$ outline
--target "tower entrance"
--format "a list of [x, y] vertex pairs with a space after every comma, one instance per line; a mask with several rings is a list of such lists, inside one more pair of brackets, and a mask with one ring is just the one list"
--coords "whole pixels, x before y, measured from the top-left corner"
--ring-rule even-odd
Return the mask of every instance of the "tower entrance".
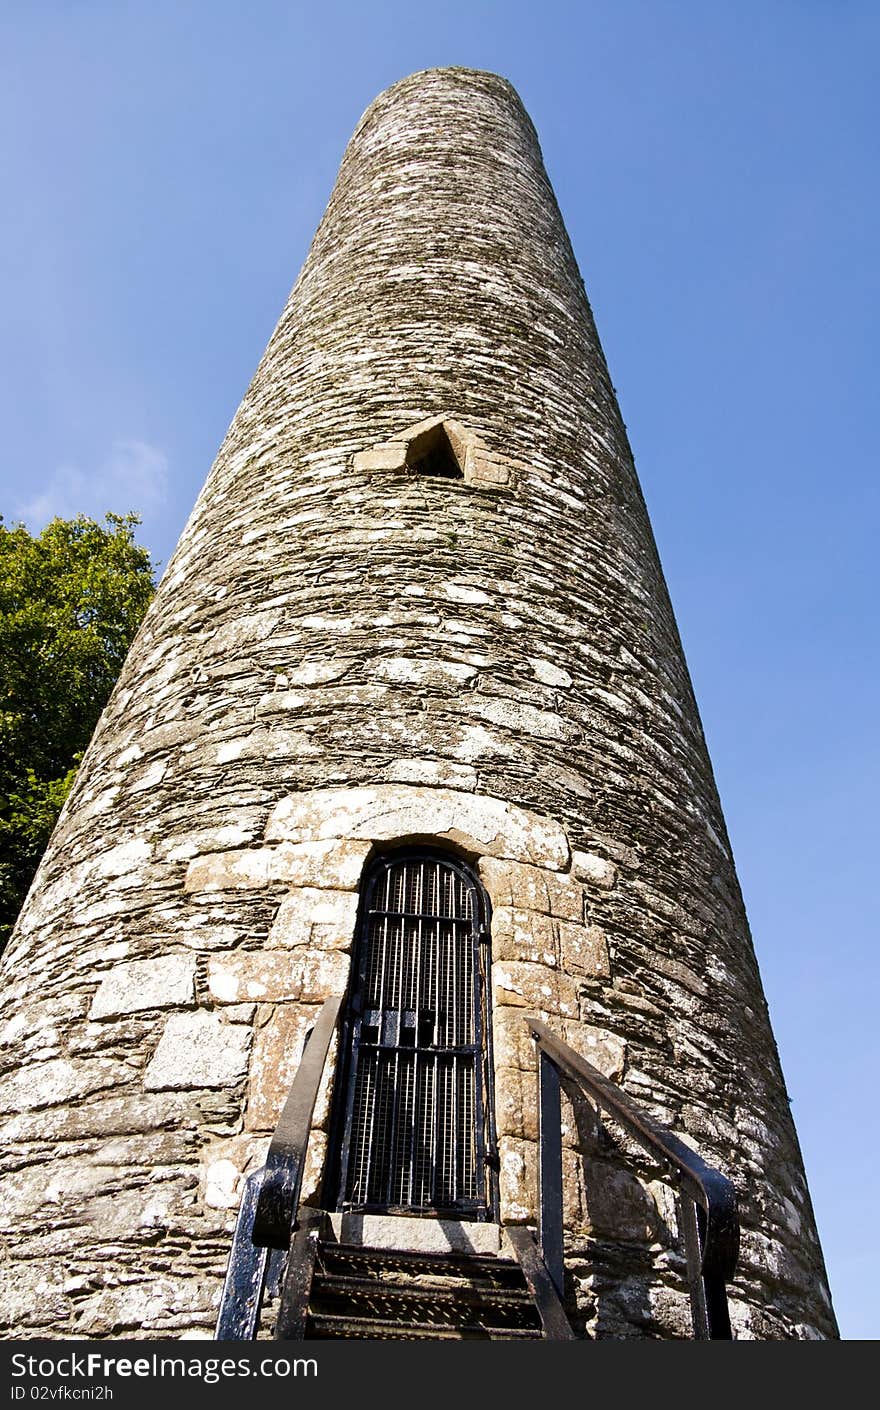
[[487, 975], [489, 939], [487, 898], [469, 869], [450, 855], [426, 849], [394, 853], [377, 860], [367, 875], [363, 890], [349, 1005], [343, 1032], [341, 1098], [337, 1117], [336, 1204], [339, 1209], [449, 1214], [474, 1219], [493, 1218], [496, 1205]]

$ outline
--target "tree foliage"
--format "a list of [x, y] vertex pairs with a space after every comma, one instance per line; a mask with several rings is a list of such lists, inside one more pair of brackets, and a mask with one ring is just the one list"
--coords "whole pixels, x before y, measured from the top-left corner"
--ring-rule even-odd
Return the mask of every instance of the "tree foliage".
[[32, 536], [22, 524], [8, 528], [0, 516], [0, 948], [5, 943], [80, 762], [155, 588], [150, 553], [133, 541], [138, 516], [107, 514], [103, 525], [83, 515], [70, 520], [54, 519], [40, 534]]

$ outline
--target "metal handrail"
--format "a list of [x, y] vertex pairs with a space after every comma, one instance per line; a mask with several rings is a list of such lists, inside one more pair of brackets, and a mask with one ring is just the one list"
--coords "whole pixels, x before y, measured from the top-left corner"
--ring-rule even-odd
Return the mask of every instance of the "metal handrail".
[[696, 1336], [701, 1339], [731, 1339], [726, 1287], [735, 1272], [739, 1245], [739, 1226], [736, 1191], [731, 1181], [707, 1163], [679, 1137], [643, 1112], [621, 1089], [537, 1019], [524, 1018], [539, 1049], [540, 1177], [539, 1243], [548, 1268], [561, 1294], [563, 1275], [562, 1251], [561, 1130], [559, 1123], [559, 1073], [567, 1076], [664, 1165], [671, 1167], [677, 1184], [683, 1190], [682, 1210]]
[[253, 1243], [273, 1248], [288, 1248], [298, 1201], [313, 1112], [329, 1049], [336, 1029], [343, 1000], [341, 996], [333, 996], [324, 1002], [314, 1028], [309, 1037], [270, 1145], [253, 1223]]
[[[266, 1281], [280, 1280], [284, 1261], [276, 1251], [288, 1250], [296, 1222], [305, 1161], [313, 1113], [330, 1046], [338, 1024], [343, 998], [335, 995], [324, 1002], [308, 1040], [270, 1144], [265, 1165], [246, 1179], [227, 1269], [215, 1334], [216, 1340], [250, 1340], [256, 1337]], [[281, 1293], [282, 1310], [289, 1299], [286, 1283]], [[276, 1326], [276, 1337], [287, 1339], [284, 1331]]]

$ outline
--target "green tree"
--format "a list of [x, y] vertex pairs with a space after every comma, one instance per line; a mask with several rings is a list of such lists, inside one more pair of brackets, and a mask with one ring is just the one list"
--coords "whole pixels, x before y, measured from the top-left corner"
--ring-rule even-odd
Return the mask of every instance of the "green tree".
[[104, 526], [82, 514], [71, 520], [54, 519], [40, 534], [32, 536], [22, 524], [8, 528], [0, 515], [0, 950], [5, 944], [87, 745], [155, 589], [154, 570], [148, 551], [133, 542], [138, 516], [106, 514]]

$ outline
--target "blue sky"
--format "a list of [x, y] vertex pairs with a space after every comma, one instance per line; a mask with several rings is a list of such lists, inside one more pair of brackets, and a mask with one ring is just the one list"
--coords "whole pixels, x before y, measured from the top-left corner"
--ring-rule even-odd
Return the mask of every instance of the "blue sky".
[[344, 146], [364, 108], [383, 87], [417, 69], [451, 62], [495, 70], [512, 79], [533, 118], [593, 307], [633, 447], [703, 716], [802, 1146], [843, 1335], [878, 1337], [874, 1184], [878, 1162], [876, 992], [878, 744], [877, 558], [878, 174], [880, 7], [871, 0], [505, 0], [447, 0], [442, 4], [208, 0], [0, 0], [0, 276], [2, 284], [0, 411], [6, 444], [0, 510], [37, 530], [52, 513], [140, 510], [143, 541], [166, 562], [293, 283], [328, 197]]

